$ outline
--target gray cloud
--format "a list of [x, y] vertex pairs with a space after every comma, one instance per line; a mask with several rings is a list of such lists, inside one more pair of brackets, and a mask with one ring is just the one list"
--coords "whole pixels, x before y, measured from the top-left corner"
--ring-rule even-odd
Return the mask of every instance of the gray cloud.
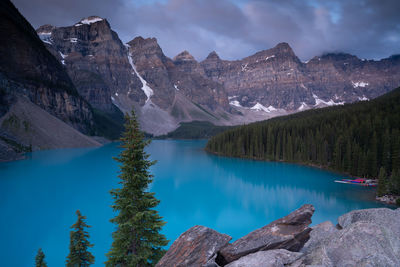
[[14, 3], [24, 16], [36, 27], [46, 23], [61, 26], [71, 25], [84, 17], [95, 15], [107, 18], [124, 43], [139, 35], [146, 37], [156, 37], [167, 56], [172, 57], [184, 50], [188, 50], [198, 59], [204, 59], [209, 52], [215, 50], [225, 59], [236, 59], [244, 57], [263, 49], [271, 48], [280, 42], [288, 42], [301, 59], [306, 60], [313, 56], [328, 52], [348, 52], [363, 58], [382, 58], [400, 52], [400, 0], [306, 0], [302, 1], [294, 0], [156, 0], [148, 1], [124, 0], [14, 0]]

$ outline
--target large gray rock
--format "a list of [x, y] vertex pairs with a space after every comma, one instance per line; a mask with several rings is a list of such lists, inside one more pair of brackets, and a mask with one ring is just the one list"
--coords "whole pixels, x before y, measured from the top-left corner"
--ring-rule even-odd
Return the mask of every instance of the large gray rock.
[[252, 232], [220, 250], [217, 256], [216, 262], [223, 266], [242, 257], [255, 252], [281, 248], [293, 251], [298, 251], [302, 248], [304, 244], [309, 238], [309, 234], [311, 230], [308, 226], [311, 222], [311, 218], [314, 212], [314, 207], [311, 205], [304, 205], [288, 215]]
[[356, 222], [369, 222], [374, 223], [381, 226], [390, 229], [394, 233], [400, 238], [400, 209], [394, 210], [386, 208], [378, 208], [374, 209], [355, 210], [350, 212], [343, 215], [338, 218], [338, 223], [342, 228], [346, 228]]
[[302, 266], [307, 265], [338, 266], [400, 266], [400, 237], [384, 226], [377, 223], [363, 221], [359, 221], [349, 225], [335, 234], [331, 235], [329, 239], [325, 239], [320, 246], [309, 253], [302, 261]]
[[175, 241], [167, 252], [157, 264], [158, 267], [164, 266], [167, 267], [189, 266], [194, 267], [206, 265], [207, 262], [214, 256], [217, 251], [227, 244], [231, 239], [231, 237], [227, 235], [219, 233], [209, 228], [202, 226], [194, 226], [185, 232]]
[[276, 250], [261, 251], [254, 253], [250, 254], [230, 263], [225, 267], [282, 267], [286, 265], [294, 262], [302, 256], [302, 253], [294, 252], [282, 249], [278, 249]]
[[329, 221], [327, 221], [312, 227], [312, 230], [310, 234], [310, 239], [306, 242], [304, 246], [300, 251], [301, 252], [306, 254], [307, 253], [311, 251], [317, 247], [323, 242], [328, 239], [334, 234], [336, 234], [339, 230]]

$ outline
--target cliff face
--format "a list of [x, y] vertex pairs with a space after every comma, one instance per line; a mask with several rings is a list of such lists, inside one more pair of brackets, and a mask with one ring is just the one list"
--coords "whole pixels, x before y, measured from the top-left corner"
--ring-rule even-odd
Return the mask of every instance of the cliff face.
[[195, 61], [196, 68], [189, 72], [184, 69], [178, 60], [174, 61], [165, 56], [155, 38], [146, 39], [138, 37], [130, 41], [127, 45], [123, 45], [116, 33], [112, 31], [107, 21], [99, 17], [89, 17], [69, 27], [54, 27], [50, 25], [41, 26], [37, 32], [49, 50], [64, 66], [80, 94], [92, 105], [97, 109], [108, 114], [113, 114], [116, 105], [121, 111], [126, 112], [134, 108], [145, 131], [156, 134], [161, 134], [175, 129], [180, 121], [206, 120], [218, 123], [217, 115], [213, 115], [214, 111], [218, 110], [223, 113], [230, 109], [224, 89], [222, 85], [211, 80], [203, 73], [198, 75], [197, 72], [203, 68]]
[[274, 48], [262, 51], [238, 61], [222, 61], [214, 51], [205, 60], [200, 63], [203, 67], [207, 76], [215, 81], [223, 83], [231, 101], [237, 101], [236, 104], [247, 107], [251, 107], [259, 103], [266, 107], [272, 106], [276, 108], [282, 108], [289, 111], [294, 111], [317, 106], [325, 106], [371, 99], [387, 92], [397, 87], [400, 83], [400, 57], [396, 56], [378, 61], [366, 60], [361, 60], [354, 56], [347, 54], [329, 54], [319, 57], [315, 57], [306, 63], [300, 61], [287, 43], [280, 43]]
[[225, 110], [229, 109], [226, 93], [222, 85], [211, 80], [206, 76], [203, 69], [197, 61], [186, 51], [178, 55], [172, 60], [164, 55], [155, 38], [144, 39], [140, 36], [128, 43], [132, 58], [137, 70], [140, 74], [149, 84], [153, 91], [152, 101], [160, 107], [166, 109], [173, 106], [175, 97], [178, 91], [191, 101], [213, 110], [220, 108]]
[[149, 38], [145, 39], [141, 37], [136, 37], [128, 43], [129, 47], [129, 51], [135, 68], [138, 73], [148, 84], [149, 89], [145, 89], [142, 87], [143, 92], [147, 91], [146, 95], [147, 99], [151, 98], [153, 103], [160, 107], [161, 109], [165, 110], [172, 106], [175, 94], [175, 90], [169, 76], [168, 70], [173, 64], [171, 60], [165, 56], [155, 38]]
[[31, 26], [13, 5], [10, 1], [2, 1], [0, 6], [0, 85], [9, 107], [15, 98], [21, 96], [25, 97], [51, 114], [57, 117], [82, 132], [87, 133], [91, 132], [93, 125], [93, 116], [91, 112], [90, 107], [79, 95], [65, 70], [57, 60], [47, 50]]
[[97, 133], [91, 106], [80, 96], [62, 64], [49, 52], [32, 27], [18, 11], [10, 1], [5, 0], [0, 3], [0, 139], [0, 160], [10, 160], [20, 158], [22, 152], [38, 149], [61, 147], [94, 146], [100, 144], [81, 133], [90, 134]]
[[37, 31], [38, 34], [48, 47], [58, 58], [61, 63], [66, 67], [68, 73], [79, 92], [90, 104], [96, 108], [106, 112], [112, 112], [116, 109], [113, 104], [113, 99], [115, 95], [122, 94], [139, 102], [143, 102], [145, 97], [142, 91], [137, 89], [142, 85], [140, 81], [136, 75], [132, 73], [127, 54], [127, 50], [109, 24], [106, 20], [99, 17], [92, 16], [82, 20], [74, 25], [69, 27], [60, 27], [58, 28], [47, 25], [41, 26]]
[[173, 81], [177, 89], [183, 91], [186, 97], [195, 102], [206, 106], [213, 110], [220, 108], [224, 110], [229, 110], [229, 105], [227, 95], [223, 86], [223, 85], [208, 78], [205, 73], [202, 67], [189, 52], [185, 51], [173, 58], [174, 67], [169, 69]]

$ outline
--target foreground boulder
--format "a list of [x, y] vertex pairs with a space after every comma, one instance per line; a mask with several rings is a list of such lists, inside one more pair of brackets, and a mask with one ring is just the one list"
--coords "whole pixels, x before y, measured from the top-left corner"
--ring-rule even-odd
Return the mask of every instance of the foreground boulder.
[[373, 209], [355, 210], [338, 217], [338, 225], [342, 228], [347, 228], [352, 224], [356, 222], [363, 222], [374, 223], [386, 228], [390, 230], [400, 238], [400, 209], [393, 210], [386, 208], [377, 208]]
[[359, 221], [349, 225], [345, 228], [334, 233], [330, 237], [326, 239], [316, 248], [311, 251], [301, 260], [302, 264], [297, 266], [317, 265], [320, 266], [391, 266], [400, 266], [400, 237], [386, 227], [372, 222]]
[[307, 253], [311, 251], [327, 240], [334, 234], [339, 231], [330, 221], [326, 221], [311, 228], [312, 230], [310, 234], [310, 239], [308, 240], [300, 251], [301, 252], [306, 254]]
[[202, 226], [194, 226], [185, 232], [175, 241], [167, 252], [158, 263], [156, 266], [160, 267], [163, 266], [167, 267], [190, 266], [197, 267], [204, 266], [215, 254], [220, 248], [228, 244], [232, 238], [227, 235], [219, 233], [209, 228]]
[[247, 255], [225, 266], [226, 267], [283, 267], [294, 262], [302, 256], [302, 253], [294, 252], [282, 249], [277, 249], [275, 250], [261, 251]]
[[242, 257], [252, 253], [274, 249], [286, 249], [290, 251], [299, 251], [308, 240], [311, 229], [307, 226], [311, 223], [311, 218], [314, 212], [314, 207], [311, 205], [304, 205], [288, 215], [252, 232], [221, 249], [217, 254], [216, 261], [219, 265], [224, 266]]

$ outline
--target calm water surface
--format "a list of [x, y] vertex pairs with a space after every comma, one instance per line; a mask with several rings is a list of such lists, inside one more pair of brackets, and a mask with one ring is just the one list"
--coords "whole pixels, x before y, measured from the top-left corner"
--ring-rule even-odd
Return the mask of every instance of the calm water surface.
[[[350, 210], [383, 206], [374, 201], [374, 193], [372, 189], [358, 186], [334, 183], [334, 179], [343, 178], [335, 173], [293, 164], [254, 161], [221, 157], [210, 155], [202, 151], [206, 141], [163, 141], [152, 141], [147, 151], [158, 163], [152, 167], [152, 172], [155, 176], [151, 189], [161, 201], [158, 210], [167, 222], [164, 232], [169, 240], [174, 240], [184, 231], [194, 225], [203, 225], [230, 235], [236, 239], [251, 231], [285, 215], [304, 204], [309, 203], [315, 205], [316, 211], [313, 217], [313, 225], [330, 219], [335, 224], [338, 216]], [[2, 266], [33, 266], [37, 250], [40, 246], [45, 253], [48, 266], [63, 266], [68, 253], [69, 237], [69, 228], [76, 220], [75, 210], [80, 209], [87, 218], [88, 224], [92, 226], [89, 230], [91, 236], [90, 241], [96, 245], [91, 250], [96, 259], [95, 266], [102, 266], [111, 243], [111, 237], [114, 227], [108, 220], [114, 216], [110, 206], [112, 202], [109, 190], [118, 186], [118, 165], [111, 157], [117, 156], [120, 150], [117, 144], [113, 143], [100, 148], [69, 149], [35, 152], [26, 160], [0, 164], [0, 256]]]

